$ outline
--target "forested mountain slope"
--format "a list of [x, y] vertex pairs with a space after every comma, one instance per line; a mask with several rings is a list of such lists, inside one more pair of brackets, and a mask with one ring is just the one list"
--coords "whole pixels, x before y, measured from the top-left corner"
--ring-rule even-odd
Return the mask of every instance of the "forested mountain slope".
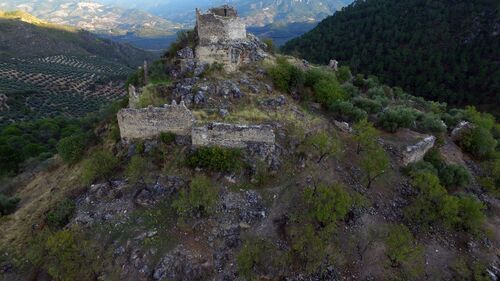
[[354, 71], [377, 75], [387, 83], [401, 86], [413, 94], [453, 104], [461, 104], [472, 103], [477, 104], [496, 103], [500, 102], [500, 19], [498, 2], [490, 0], [473, 1], [451, 0], [426, 1], [422, 0], [368, 0], [357, 1], [342, 11], [326, 19], [310, 32], [287, 43], [283, 48], [284, 52], [296, 54], [313, 62], [326, 63], [331, 59], [336, 59], [350, 66]]

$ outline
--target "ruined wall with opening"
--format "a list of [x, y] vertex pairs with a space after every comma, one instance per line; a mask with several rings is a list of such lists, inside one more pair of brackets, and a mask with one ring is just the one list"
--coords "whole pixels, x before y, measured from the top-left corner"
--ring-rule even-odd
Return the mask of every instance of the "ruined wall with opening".
[[194, 127], [192, 131], [192, 142], [193, 146], [219, 146], [233, 148], [245, 148], [250, 144], [262, 144], [275, 146], [275, 135], [271, 126], [265, 125], [240, 125], [220, 123], [212, 123], [205, 126], [199, 127]]
[[150, 107], [141, 109], [127, 108], [120, 110], [117, 115], [118, 122], [120, 130], [121, 138], [126, 140], [135, 139], [152, 139], [158, 137], [161, 132], [171, 132], [183, 136], [190, 136], [194, 120], [193, 116], [190, 110], [182, 103], [178, 105], [174, 103], [171, 105], [166, 105], [163, 107]]

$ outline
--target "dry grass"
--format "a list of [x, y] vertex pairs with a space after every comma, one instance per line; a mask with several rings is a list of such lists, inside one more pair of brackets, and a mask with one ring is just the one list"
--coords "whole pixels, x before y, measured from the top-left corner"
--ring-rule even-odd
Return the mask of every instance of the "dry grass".
[[58, 165], [52, 170], [44, 171], [34, 174], [32, 179], [19, 185], [16, 190], [16, 196], [21, 199], [19, 206], [16, 212], [0, 220], [0, 250], [21, 250], [31, 238], [35, 230], [44, 224], [44, 214], [59, 201], [78, 192], [83, 188], [79, 182], [79, 178], [81, 167], [77, 165], [70, 167], [66, 165]]

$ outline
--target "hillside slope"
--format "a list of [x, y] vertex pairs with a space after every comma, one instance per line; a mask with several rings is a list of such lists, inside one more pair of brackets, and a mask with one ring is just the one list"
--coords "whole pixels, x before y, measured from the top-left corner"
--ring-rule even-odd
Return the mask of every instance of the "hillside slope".
[[100, 38], [88, 32], [46, 22], [23, 12], [0, 13], [0, 93], [4, 97], [0, 117], [0, 125], [23, 120], [35, 120], [40, 118], [57, 116], [80, 117], [101, 107], [125, 94], [124, 81], [127, 77], [131, 73], [146, 60], [150, 61], [156, 58], [154, 54], [123, 44]]
[[128, 45], [116, 43], [109, 40], [102, 39], [88, 32], [65, 26], [61, 26], [47, 23], [25, 13], [16, 12], [18, 13], [0, 14], [0, 56], [19, 57], [25, 57], [48, 56], [65, 54], [66, 55], [88, 55], [99, 56], [105, 59], [126, 65], [134, 68], [139, 65], [146, 59], [152, 59], [156, 56]]
[[120, 103], [96, 117], [68, 122], [57, 119], [15, 124], [0, 128], [0, 171], [16, 177], [0, 183], [1, 214], [0, 223], [0, 280], [93, 280], [148, 281], [279, 280], [302, 281], [368, 280], [491, 280], [500, 275], [498, 249], [500, 238], [500, 167], [499, 150], [500, 126], [490, 115], [477, 112], [473, 107], [458, 109], [410, 95], [400, 88], [382, 84], [375, 79], [353, 74], [345, 66], [334, 72], [330, 67], [310, 64], [300, 59], [265, 53], [260, 61], [249, 62], [236, 71], [227, 73], [219, 64], [203, 65], [203, 71], [195, 71], [199, 62], [189, 58], [195, 44], [189, 36], [178, 41], [162, 60], [154, 63], [147, 74], [139, 70], [131, 81], [137, 91], [129, 96], [128, 103]]
[[423, 97], [455, 104], [473, 103], [479, 104], [500, 102], [500, 69], [499, 65], [500, 49], [500, 16], [497, 1], [483, 1], [445, 0], [434, 1], [412, 0], [369, 0], [357, 1], [342, 11], [326, 19], [310, 32], [287, 43], [282, 50], [288, 53], [293, 53], [314, 62], [328, 63], [329, 59], [336, 59], [349, 66], [355, 71], [379, 76], [387, 83], [401, 86], [410, 92]]

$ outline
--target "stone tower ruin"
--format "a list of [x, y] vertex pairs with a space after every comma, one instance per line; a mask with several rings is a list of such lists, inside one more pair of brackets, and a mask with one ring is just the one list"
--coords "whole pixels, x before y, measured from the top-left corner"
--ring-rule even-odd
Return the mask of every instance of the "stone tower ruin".
[[224, 6], [213, 8], [205, 12], [196, 9], [196, 31], [198, 39], [198, 43], [195, 50], [196, 59], [200, 62], [209, 64], [218, 63], [223, 65], [226, 71], [236, 71], [240, 65], [250, 62], [260, 60], [266, 55], [263, 50], [266, 46], [253, 35], [247, 34], [245, 23], [239, 18], [236, 10], [232, 7], [225, 5]]

